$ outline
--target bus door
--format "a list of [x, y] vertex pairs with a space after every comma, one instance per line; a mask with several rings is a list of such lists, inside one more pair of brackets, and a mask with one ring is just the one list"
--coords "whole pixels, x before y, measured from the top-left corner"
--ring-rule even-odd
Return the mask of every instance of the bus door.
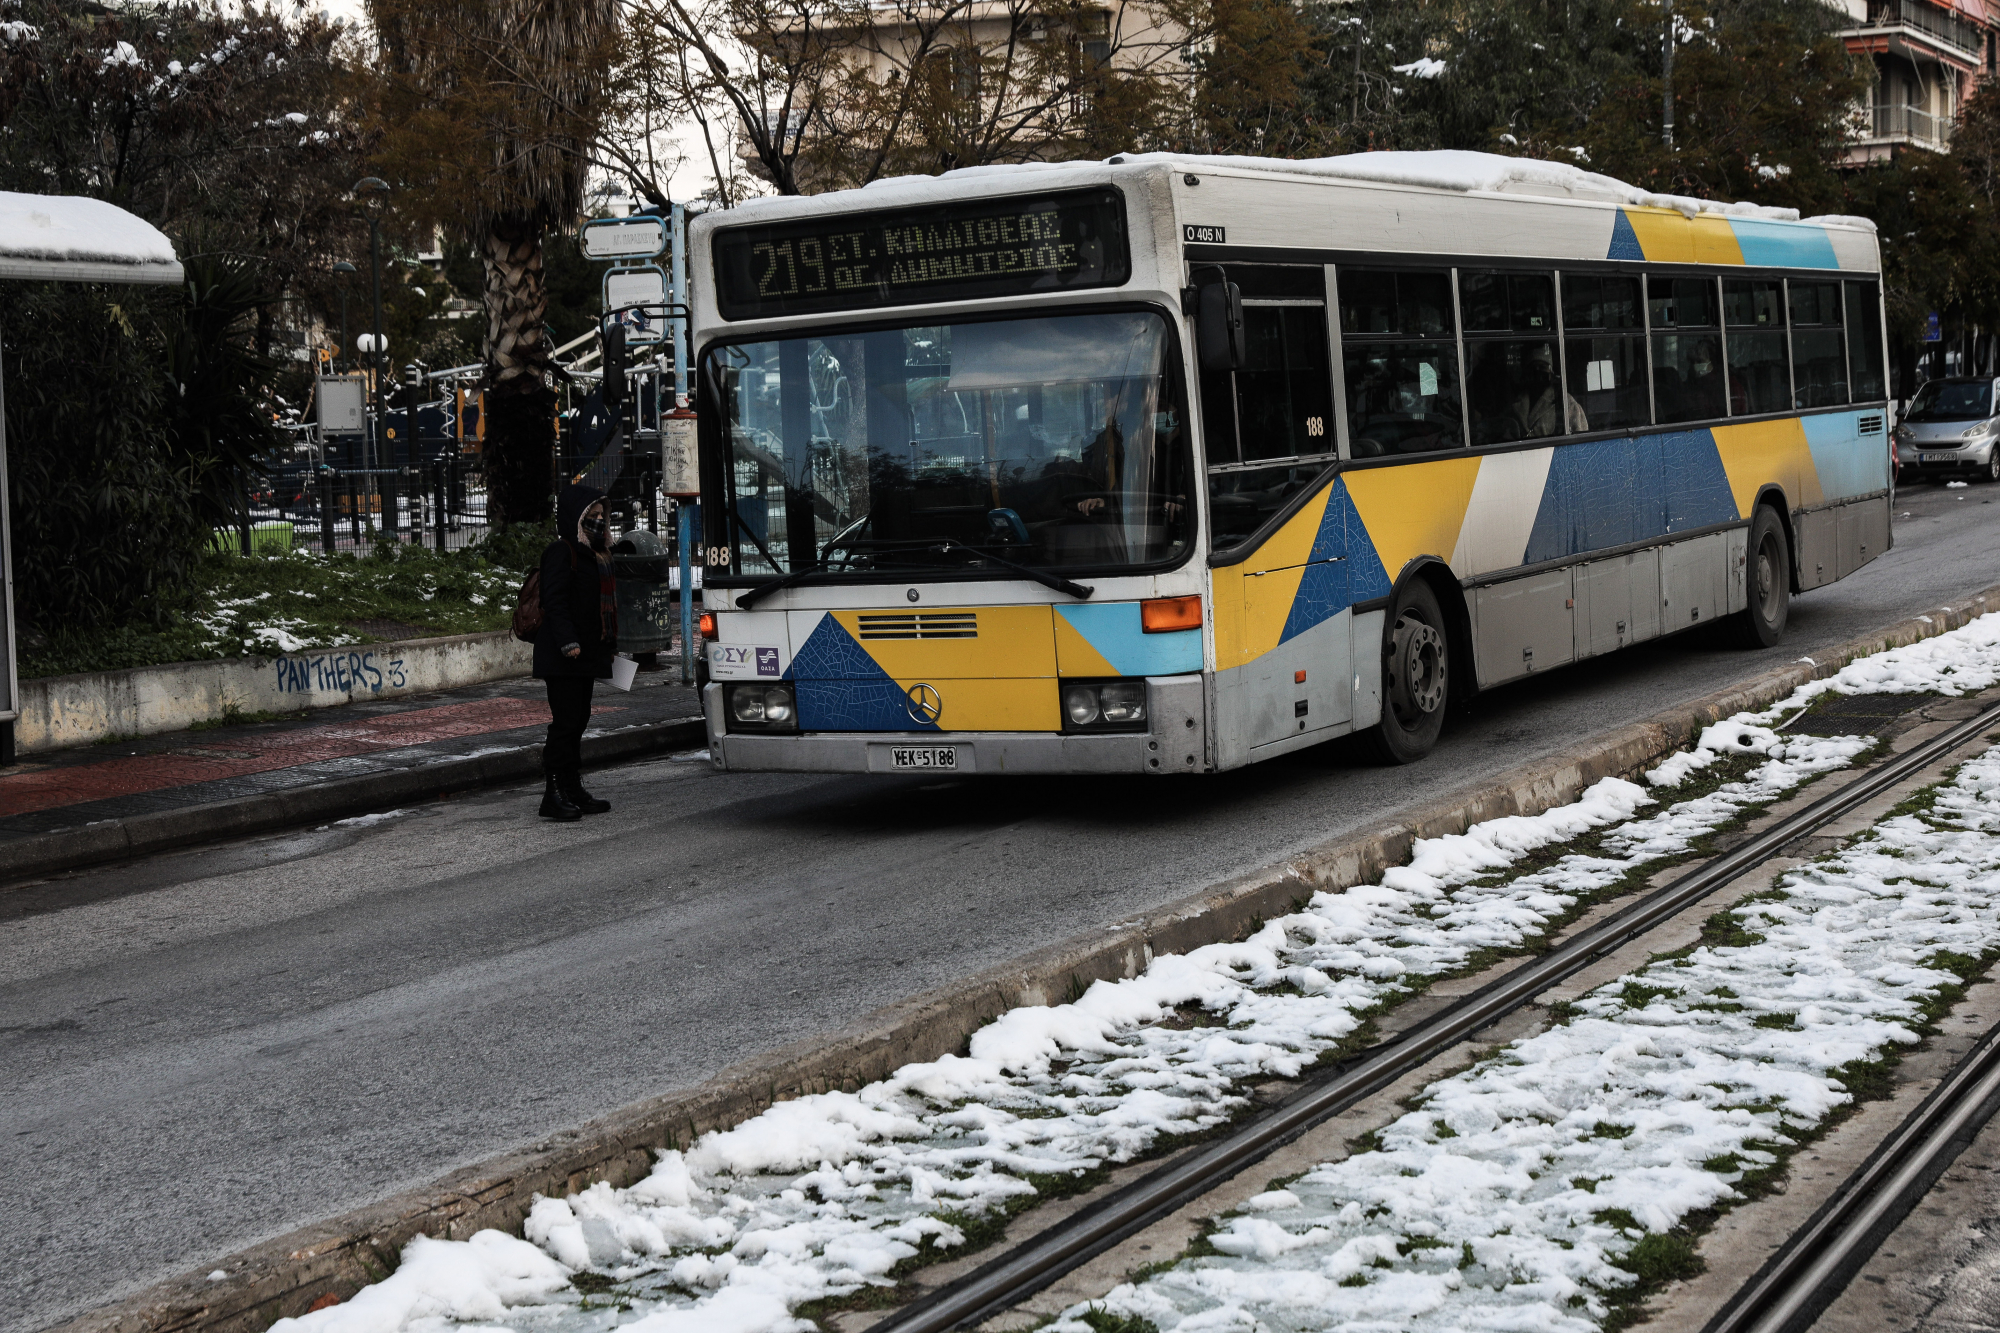
[[1245, 322], [1245, 364], [1235, 371], [1204, 371], [1201, 390], [1211, 521], [1212, 580], [1217, 660], [1218, 765], [1227, 766], [1256, 758], [1260, 747], [1280, 746], [1352, 720], [1352, 701], [1346, 556], [1348, 504], [1332, 470], [1337, 460], [1324, 269], [1320, 266], [1227, 265], [1224, 272], [1243, 291]]

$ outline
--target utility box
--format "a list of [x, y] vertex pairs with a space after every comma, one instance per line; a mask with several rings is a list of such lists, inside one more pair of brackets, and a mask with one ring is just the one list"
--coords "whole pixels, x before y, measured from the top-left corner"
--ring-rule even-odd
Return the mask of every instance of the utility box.
[[365, 432], [367, 391], [365, 376], [325, 376], [317, 378], [315, 392], [318, 424], [323, 435], [358, 435]]

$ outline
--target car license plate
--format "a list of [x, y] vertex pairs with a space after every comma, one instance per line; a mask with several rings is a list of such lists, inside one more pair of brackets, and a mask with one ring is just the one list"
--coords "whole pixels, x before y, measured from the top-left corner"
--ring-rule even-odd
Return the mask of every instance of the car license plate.
[[897, 747], [891, 751], [892, 767], [898, 769], [955, 769], [957, 765], [956, 749], [949, 747]]
[[1933, 453], [1924, 453], [1919, 455], [1919, 461], [1923, 463], [1947, 463], [1956, 461], [1956, 456], [1947, 454]]

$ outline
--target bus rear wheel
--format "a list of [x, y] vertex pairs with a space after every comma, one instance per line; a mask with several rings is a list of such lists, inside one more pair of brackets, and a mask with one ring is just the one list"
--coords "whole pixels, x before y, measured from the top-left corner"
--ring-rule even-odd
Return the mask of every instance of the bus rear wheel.
[[1413, 581], [1397, 595], [1390, 615], [1383, 656], [1383, 704], [1381, 720], [1368, 736], [1378, 757], [1385, 763], [1409, 764], [1429, 754], [1441, 732], [1449, 690], [1451, 664], [1447, 628], [1437, 596], [1421, 579]]
[[1789, 548], [1782, 525], [1772, 507], [1759, 505], [1750, 527], [1746, 553], [1746, 609], [1736, 617], [1737, 638], [1743, 646], [1755, 649], [1769, 648], [1780, 641], [1788, 621], [1790, 571]]

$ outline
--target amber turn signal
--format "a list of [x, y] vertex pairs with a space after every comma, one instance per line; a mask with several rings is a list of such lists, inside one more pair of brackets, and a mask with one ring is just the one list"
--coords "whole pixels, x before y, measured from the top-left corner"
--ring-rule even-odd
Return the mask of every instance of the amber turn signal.
[[1178, 631], [1201, 628], [1202, 612], [1201, 598], [1197, 595], [1146, 600], [1141, 603], [1142, 632], [1150, 633]]
[[699, 619], [699, 634], [705, 640], [712, 640], [717, 637], [716, 622], [714, 614], [704, 612]]

